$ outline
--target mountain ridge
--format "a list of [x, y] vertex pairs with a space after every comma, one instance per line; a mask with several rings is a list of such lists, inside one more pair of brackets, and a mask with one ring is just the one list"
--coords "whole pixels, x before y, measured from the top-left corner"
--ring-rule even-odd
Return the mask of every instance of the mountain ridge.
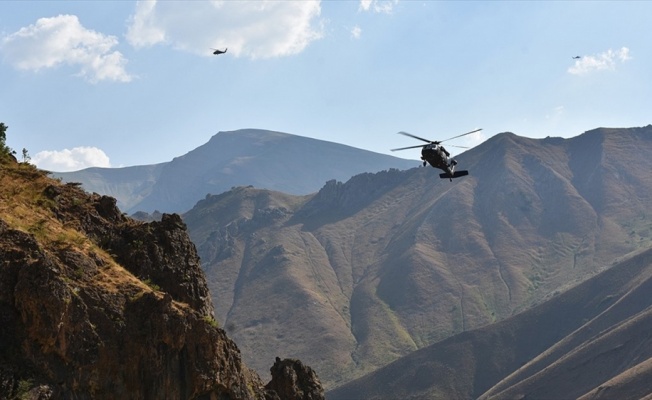
[[257, 129], [242, 129], [237, 131], [220, 132], [212, 136], [207, 143], [166, 163], [113, 169], [91, 168], [74, 172], [52, 174], [68, 182], [80, 182], [86, 190], [116, 197], [120, 208], [131, 214], [137, 211], [183, 212], [189, 210], [196, 202], [207, 194], [218, 194], [236, 186], [250, 185], [300, 195], [316, 192], [324, 182], [332, 179], [345, 180], [359, 173], [394, 168], [412, 168], [415, 162], [331, 142], [284, 133]]
[[[277, 199], [255, 204], [247, 200], [248, 213], [219, 213], [221, 199], [210, 195], [182, 216], [198, 249], [217, 306], [216, 311], [248, 359], [265, 351], [294, 355], [315, 366], [327, 390], [412, 352], [461, 332], [500, 321], [540, 303], [611, 266], [615, 259], [651, 244], [650, 213], [652, 190], [646, 171], [651, 169], [652, 126], [626, 129], [596, 129], [574, 138], [527, 139], [505, 132], [456, 157], [460, 165], [472, 173], [452, 183], [439, 179], [430, 167], [359, 174], [345, 182], [329, 181], [314, 195], [277, 198], [275, 192], [252, 188], [237, 188], [223, 195], [237, 206], [239, 196]], [[277, 337], [271, 348], [259, 349], [259, 337]], [[289, 319], [305, 321], [286, 330], [281, 322]], [[319, 334], [311, 330], [309, 326], [319, 327]]]
[[650, 376], [649, 364], [652, 350], [643, 332], [649, 332], [652, 303], [647, 295], [652, 281], [652, 248], [641, 252], [569, 290], [531, 309], [497, 323], [459, 334], [417, 351], [364, 377], [328, 392], [326, 397], [332, 400], [355, 398], [380, 399], [399, 398], [412, 399], [438, 397], [491, 399], [498, 398], [641, 398], [651, 393], [645, 378]]

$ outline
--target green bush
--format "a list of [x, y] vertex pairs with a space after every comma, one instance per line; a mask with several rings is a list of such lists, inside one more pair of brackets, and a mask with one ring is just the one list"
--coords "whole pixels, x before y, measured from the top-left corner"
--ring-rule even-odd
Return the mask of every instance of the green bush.
[[214, 328], [218, 328], [219, 326], [219, 324], [216, 319], [211, 316], [204, 316], [204, 321]]

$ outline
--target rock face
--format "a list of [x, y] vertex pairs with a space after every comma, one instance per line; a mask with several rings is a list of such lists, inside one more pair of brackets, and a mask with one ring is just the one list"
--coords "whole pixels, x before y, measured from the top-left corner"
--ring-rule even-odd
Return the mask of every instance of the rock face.
[[[62, 185], [28, 165], [4, 162], [0, 167], [0, 399], [256, 399], [275, 398], [276, 394], [265, 387], [259, 376], [243, 364], [239, 350], [215, 321], [212, 302], [196, 251], [178, 215], [163, 215], [161, 222], [143, 223], [126, 218], [117, 208], [115, 199], [95, 194], [89, 195], [73, 184]], [[301, 394], [292, 394], [293, 398], [315, 399]], [[314, 376], [315, 387], [322, 388]]]
[[280, 399], [289, 400], [293, 400], [308, 399], [315, 400], [324, 398], [324, 391], [315, 372], [310, 367], [306, 366], [299, 360], [288, 359], [282, 360], [277, 357], [275, 363], [270, 371], [272, 375], [272, 380], [266, 385], [266, 389], [272, 391], [278, 395]]
[[187, 304], [204, 315], [212, 315], [213, 308], [207, 286], [195, 247], [187, 235], [186, 226], [177, 214], [164, 214], [159, 222], [154, 221], [148, 224], [134, 223], [121, 214], [114, 198], [95, 194], [90, 197], [91, 205], [88, 215], [81, 219], [77, 214], [80, 210], [78, 197], [85, 194], [78, 189], [73, 189], [76, 185], [69, 184], [61, 188], [51, 185], [46, 188], [44, 194], [60, 206], [54, 209], [57, 218], [64, 224], [78, 225], [81, 231], [112, 254], [117, 262], [139, 278], [171, 295], [173, 299]]

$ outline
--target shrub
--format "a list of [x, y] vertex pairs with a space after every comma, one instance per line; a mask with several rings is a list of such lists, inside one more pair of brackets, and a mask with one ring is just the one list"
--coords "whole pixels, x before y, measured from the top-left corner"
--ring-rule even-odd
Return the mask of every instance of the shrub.
[[9, 127], [0, 121], [0, 158], [4, 158], [9, 155], [15, 154], [15, 152], [7, 146], [6, 145], [6, 131]]

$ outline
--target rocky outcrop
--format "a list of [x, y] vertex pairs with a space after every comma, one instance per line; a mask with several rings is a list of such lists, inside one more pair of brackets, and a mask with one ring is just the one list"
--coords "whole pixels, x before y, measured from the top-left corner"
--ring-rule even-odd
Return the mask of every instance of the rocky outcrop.
[[395, 169], [374, 173], [363, 173], [353, 177], [345, 183], [330, 179], [295, 216], [295, 218], [333, 219], [350, 216], [366, 207], [381, 195], [390, 191], [403, 183], [408, 175], [403, 171]]
[[[140, 279], [170, 294], [174, 300], [186, 303], [202, 314], [212, 314], [212, 305], [208, 289], [194, 244], [190, 240], [186, 231], [186, 226], [177, 214], [163, 214], [160, 222], [139, 223], [124, 216], [117, 207], [115, 198], [93, 194], [90, 198], [90, 204], [81, 207], [80, 199], [86, 194], [73, 183], [62, 186], [49, 185], [43, 193], [54, 202], [53, 210], [58, 219], [65, 224], [76, 226], [115, 257], [116, 261]], [[81, 218], [77, 215], [81, 210], [85, 213]]]
[[272, 393], [270, 400], [274, 399], [285, 400], [319, 400], [324, 399], [324, 391], [316, 374], [311, 368], [305, 365], [300, 360], [288, 359], [282, 360], [277, 357], [274, 365], [270, 370], [273, 379], [266, 385], [266, 389]]
[[259, 376], [243, 363], [237, 346], [218, 325], [196, 251], [178, 214], [163, 215], [160, 222], [142, 223], [126, 217], [117, 209], [115, 199], [105, 196], [87, 194], [74, 184], [61, 185], [28, 166], [2, 165], [0, 169], [0, 329], [0, 399], [274, 399], [275, 391], [265, 388]]

